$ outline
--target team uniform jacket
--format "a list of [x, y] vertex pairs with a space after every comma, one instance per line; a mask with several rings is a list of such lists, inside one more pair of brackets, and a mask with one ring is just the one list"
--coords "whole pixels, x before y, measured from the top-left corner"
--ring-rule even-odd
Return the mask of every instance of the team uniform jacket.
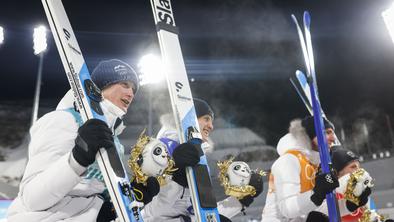
[[[313, 193], [313, 188], [315, 184], [315, 174], [320, 161], [318, 152], [312, 150], [309, 140], [305, 138], [298, 138], [290, 132], [280, 139], [277, 148], [280, 157], [272, 165], [266, 202], [262, 215], [262, 222], [292, 222], [305, 221], [309, 212], [314, 211], [319, 211], [327, 214], [326, 201], [319, 208], [309, 199]], [[345, 206], [345, 201], [338, 202], [341, 213], [345, 214], [349, 213]]]
[[[77, 136], [78, 129], [81, 124], [75, 116], [75, 111], [72, 111], [73, 107], [73, 100], [72, 93], [70, 90], [60, 102], [55, 110], [45, 115], [36, 122], [30, 129], [31, 141], [29, 145], [29, 160], [23, 177], [20, 186], [18, 195], [9, 208], [7, 218], [8, 222], [24, 222], [81, 221], [95, 221], [102, 204], [106, 188], [96, 162], [86, 169], [78, 164], [71, 155], [71, 151], [75, 144], [74, 140]], [[102, 106], [109, 125], [112, 126], [118, 117], [112, 113], [111, 104], [110, 107]], [[123, 148], [115, 137], [118, 152], [123, 154]]]

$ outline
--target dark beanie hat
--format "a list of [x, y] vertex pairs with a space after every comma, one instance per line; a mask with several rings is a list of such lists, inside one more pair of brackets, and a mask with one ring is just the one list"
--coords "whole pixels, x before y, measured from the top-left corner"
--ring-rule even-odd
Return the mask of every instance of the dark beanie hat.
[[208, 104], [208, 103], [201, 99], [194, 98], [193, 100], [196, 112], [197, 118], [201, 118], [200, 117], [205, 115], [209, 115], [213, 118], [214, 118], [214, 114], [212, 109], [211, 108]]
[[[301, 122], [302, 126], [305, 128], [307, 134], [311, 140], [315, 137], [316, 137], [316, 133], [314, 125], [314, 117], [312, 116], [306, 116]], [[334, 125], [328, 120], [329, 119], [323, 118], [323, 122], [324, 122], [325, 129], [332, 128], [334, 131], [335, 129]]]
[[350, 163], [355, 160], [359, 160], [359, 158], [356, 154], [351, 151], [347, 149], [344, 149], [340, 147], [338, 147], [332, 151], [331, 157], [332, 159], [332, 165], [334, 169], [338, 172], [339, 172], [344, 168]]
[[125, 81], [129, 81], [133, 82], [134, 86], [133, 91], [135, 95], [138, 91], [139, 85], [139, 80], [136, 72], [126, 63], [120, 60], [116, 59], [101, 61], [95, 68], [91, 74], [92, 81], [102, 90], [106, 87], [112, 84]]

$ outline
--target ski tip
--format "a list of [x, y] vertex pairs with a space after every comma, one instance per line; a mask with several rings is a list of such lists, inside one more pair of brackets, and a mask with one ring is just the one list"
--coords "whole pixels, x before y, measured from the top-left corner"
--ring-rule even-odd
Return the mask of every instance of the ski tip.
[[293, 14], [291, 14], [291, 19], [292, 17], [293, 21], [297, 22], [296, 16]]
[[309, 26], [311, 19], [310, 13], [308, 11], [304, 11], [304, 20], [305, 24], [307, 24]]
[[303, 74], [305, 73], [299, 70], [296, 70], [295, 74], [297, 78], [302, 79], [306, 79], [307, 77], [307, 75], [305, 74]]

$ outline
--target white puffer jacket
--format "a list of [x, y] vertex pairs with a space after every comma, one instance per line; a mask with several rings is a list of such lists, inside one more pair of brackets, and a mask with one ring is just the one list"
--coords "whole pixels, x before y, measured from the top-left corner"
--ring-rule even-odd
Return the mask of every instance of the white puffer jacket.
[[[295, 120], [291, 122], [289, 129], [289, 133], [282, 137], [279, 141], [277, 147], [277, 151], [280, 156], [273, 164], [271, 168], [271, 172], [274, 176], [274, 180], [273, 182], [275, 190], [269, 189], [267, 194], [266, 203], [262, 215], [262, 222], [296, 222], [305, 221], [309, 212], [314, 211], [318, 211], [327, 214], [328, 210], [325, 200], [318, 208], [310, 199], [313, 192], [312, 190], [301, 193], [301, 187], [300, 174], [301, 168], [300, 163], [296, 156], [285, 152], [291, 150], [295, 150], [299, 151], [307, 157], [310, 162], [316, 165], [320, 164], [320, 160], [319, 153], [311, 149], [311, 142], [301, 125], [301, 120]], [[339, 201], [338, 204], [342, 216], [350, 212], [345, 207], [345, 201]]]
[[[105, 186], [102, 180], [94, 178], [86, 178], [84, 174], [80, 175], [85, 169], [72, 160], [71, 151], [75, 144], [74, 141], [77, 136], [77, 132], [79, 125], [72, 113], [65, 110], [73, 107], [73, 98], [72, 93], [70, 90], [60, 102], [56, 110], [45, 115], [41, 118], [31, 127], [30, 131], [31, 141], [29, 145], [29, 158], [25, 172], [21, 182], [18, 195], [9, 208], [7, 218], [8, 222], [23, 222], [27, 221], [32, 222], [73, 221], [95, 221], [103, 201], [99, 196], [105, 190]], [[106, 107], [102, 105], [105, 115], [110, 126], [112, 127], [117, 117], [111, 110], [111, 107]], [[118, 151], [124, 148], [118, 147]]]

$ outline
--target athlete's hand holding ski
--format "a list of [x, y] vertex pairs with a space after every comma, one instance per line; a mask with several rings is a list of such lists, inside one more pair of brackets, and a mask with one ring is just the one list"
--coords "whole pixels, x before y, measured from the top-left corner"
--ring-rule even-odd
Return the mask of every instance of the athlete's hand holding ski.
[[324, 173], [318, 172], [315, 178], [315, 185], [313, 189], [313, 193], [311, 197], [312, 202], [317, 206], [320, 206], [326, 197], [327, 194], [335, 190], [339, 185], [338, 179], [336, 177], [332, 172], [326, 173]]
[[181, 144], [177, 147], [175, 149], [173, 153], [173, 158], [175, 163], [175, 167], [179, 169], [173, 173], [173, 180], [180, 185], [184, 187], [188, 187], [187, 179], [186, 174], [186, 167], [193, 167], [197, 165], [200, 160], [200, 158], [203, 154], [203, 152], [200, 144], [199, 144], [183, 143], [185, 144]]
[[87, 167], [91, 164], [95, 162], [97, 153], [100, 148], [111, 148], [115, 147], [114, 140], [113, 142], [112, 132], [104, 121], [97, 119], [90, 119], [83, 124], [78, 130], [78, 135], [75, 141], [75, 145], [72, 151], [73, 156], [76, 161], [82, 166]]

